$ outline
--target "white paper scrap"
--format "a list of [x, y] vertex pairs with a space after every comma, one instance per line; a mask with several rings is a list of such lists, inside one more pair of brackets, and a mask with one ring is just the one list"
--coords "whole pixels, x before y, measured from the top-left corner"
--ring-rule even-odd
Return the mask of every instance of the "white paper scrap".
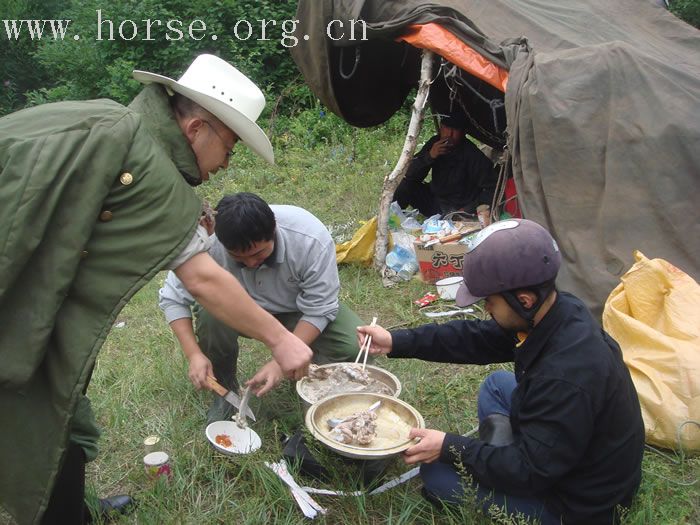
[[293, 496], [306, 516], [312, 519], [316, 517], [317, 513], [326, 514], [327, 510], [320, 505], [299, 486], [289, 472], [284, 458], [280, 462], [276, 463], [265, 462], [265, 465], [278, 475], [290, 488]]
[[387, 482], [373, 490], [369, 492], [369, 495], [379, 494], [385, 491], [401, 484], [411, 479], [419, 474], [419, 467], [416, 467]]
[[338, 491], [326, 489], [321, 489], [305, 486], [300, 488], [310, 494], [315, 494], [337, 496], [360, 496], [365, 493], [361, 491], [353, 491], [349, 492], [345, 491]]

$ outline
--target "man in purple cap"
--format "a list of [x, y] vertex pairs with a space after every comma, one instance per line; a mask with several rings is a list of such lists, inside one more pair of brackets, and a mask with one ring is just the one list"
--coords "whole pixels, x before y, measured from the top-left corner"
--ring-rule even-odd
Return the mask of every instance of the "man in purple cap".
[[459, 503], [465, 499], [464, 483], [471, 483], [480, 503], [486, 510], [493, 505], [539, 520], [542, 524], [604, 524], [616, 522], [620, 508], [629, 506], [640, 482], [644, 431], [637, 394], [616, 342], [599, 327], [579, 298], [556, 290], [555, 281], [562, 259], [556, 242], [544, 228], [529, 220], [500, 221], [482, 230], [468, 248], [463, 265], [464, 283], [457, 294], [457, 304], [463, 307], [483, 299], [491, 321], [458, 321], [390, 332], [380, 327], [359, 327], [357, 336], [372, 335], [370, 353], [438, 362], [484, 364], [514, 361], [514, 372], [498, 371], [486, 377], [478, 396], [479, 438], [475, 439], [431, 429], [413, 429], [410, 436], [420, 438], [420, 442], [406, 451], [404, 459], [408, 464], [420, 462], [425, 496], [432, 501]]

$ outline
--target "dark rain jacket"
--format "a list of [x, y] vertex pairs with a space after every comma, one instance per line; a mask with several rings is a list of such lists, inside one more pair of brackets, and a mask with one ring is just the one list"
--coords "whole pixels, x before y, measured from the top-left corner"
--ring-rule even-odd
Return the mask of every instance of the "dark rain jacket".
[[493, 321], [459, 321], [393, 332], [393, 348], [390, 357], [413, 357], [438, 362], [483, 364], [514, 361], [517, 386], [513, 393], [510, 418], [515, 440], [511, 446], [493, 447], [477, 439], [447, 433], [439, 460], [450, 463], [462, 463], [479, 483], [504, 493], [542, 499], [550, 511], [563, 517], [564, 524], [600, 524], [612, 522], [617, 505], [628, 506], [640, 483], [644, 438], [644, 431], [637, 394], [617, 344], [594, 321], [581, 301], [570, 294], [560, 293], [554, 305], [518, 348], [516, 341]]
[[193, 152], [176, 123], [163, 89], [155, 85], [146, 87], [128, 108], [108, 100], [46, 104], [0, 118], [0, 380], [0, 503], [21, 523], [36, 523], [41, 519], [66, 450], [77, 411], [87, 423], [83, 393], [98, 353], [116, 317], [128, 300], [186, 247], [196, 227], [202, 205], [184, 178], [200, 179]]
[[443, 214], [462, 209], [470, 213], [475, 213], [475, 208], [481, 204], [491, 205], [497, 181], [497, 177], [493, 164], [472, 142], [465, 138], [461, 143], [452, 150], [436, 159], [432, 159], [429, 154], [431, 147], [439, 139], [439, 135], [434, 135], [412, 159], [405, 177], [406, 181], [423, 182], [431, 172], [430, 191], [435, 197]]

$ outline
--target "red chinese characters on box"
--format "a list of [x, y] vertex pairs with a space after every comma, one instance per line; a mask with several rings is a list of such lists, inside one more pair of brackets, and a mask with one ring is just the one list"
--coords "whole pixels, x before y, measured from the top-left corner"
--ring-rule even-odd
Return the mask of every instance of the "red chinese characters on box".
[[424, 282], [433, 283], [441, 279], [454, 276], [462, 276], [463, 258], [466, 251], [466, 245], [454, 242], [443, 244], [438, 244], [426, 247], [421, 244], [415, 244], [415, 249], [420, 271]]

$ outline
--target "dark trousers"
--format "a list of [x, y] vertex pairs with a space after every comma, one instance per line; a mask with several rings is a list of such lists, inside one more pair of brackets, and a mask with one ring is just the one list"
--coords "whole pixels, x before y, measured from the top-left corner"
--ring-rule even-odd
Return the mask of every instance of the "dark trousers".
[[[531, 519], [537, 519], [543, 525], [560, 524], [561, 519], [547, 510], [541, 500], [534, 498], [518, 497], [502, 493], [473, 482], [470, 491], [475, 493], [479, 504], [487, 515], [489, 507], [495, 505], [507, 511], [509, 515], [521, 514]], [[424, 489], [428, 498], [454, 504], [463, 503], [465, 490], [464, 484], [468, 481], [461, 477], [453, 465], [439, 462], [421, 465], [420, 474], [424, 484]], [[515, 374], [505, 371], [498, 371], [489, 375], [481, 386], [478, 398], [478, 416], [480, 421], [492, 414], [510, 415], [511, 397], [516, 385]]]
[[409, 180], [404, 178], [399, 185], [396, 190], [393, 198], [398, 202], [399, 206], [403, 209], [407, 208], [409, 205], [416, 209], [427, 218], [437, 214], [442, 214], [441, 208], [438, 201], [431, 191], [429, 183], [420, 182]]
[[85, 493], [85, 454], [82, 447], [74, 443], [69, 443], [64, 462], [59, 472], [46, 510], [41, 521], [42, 525], [81, 525], [85, 523], [87, 510], [84, 499]]

